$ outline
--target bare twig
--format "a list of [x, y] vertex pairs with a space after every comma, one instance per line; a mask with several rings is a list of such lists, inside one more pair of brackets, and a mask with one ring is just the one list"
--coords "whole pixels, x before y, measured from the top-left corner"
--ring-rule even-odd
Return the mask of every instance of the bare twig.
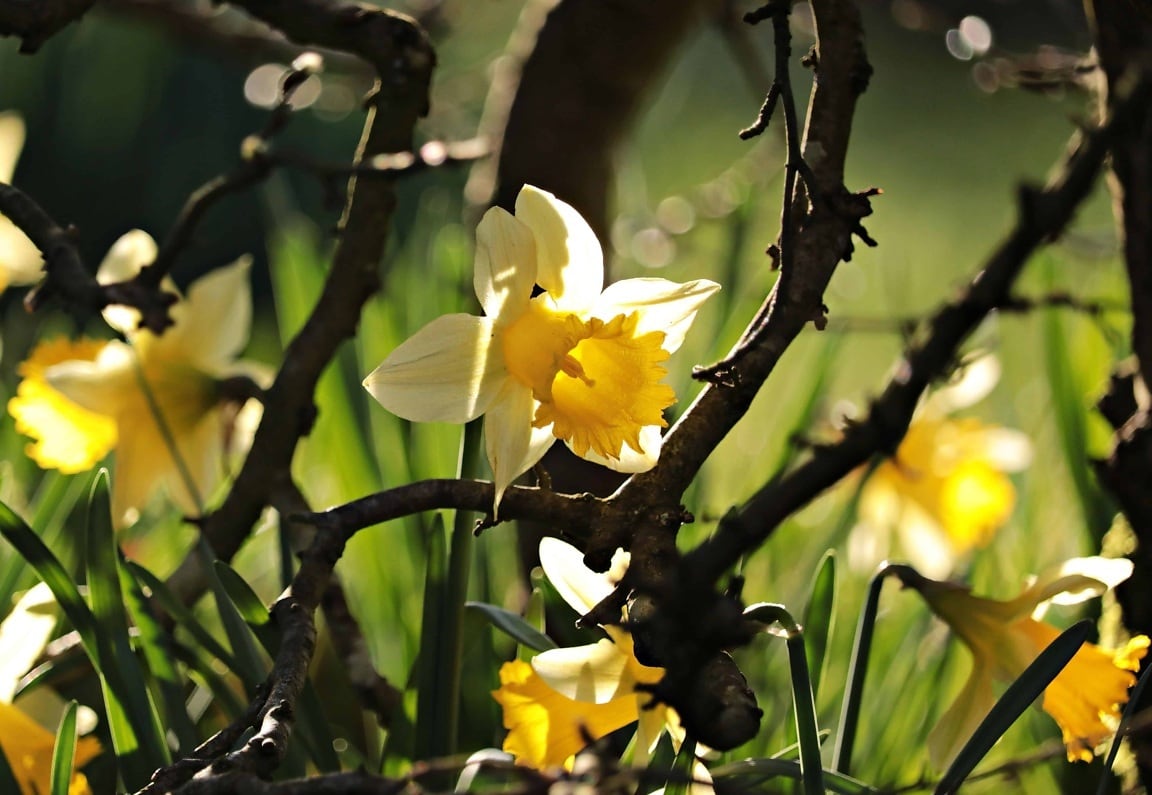
[[685, 571], [712, 582], [744, 555], [761, 545], [785, 518], [874, 455], [894, 451], [910, 422], [918, 400], [927, 386], [950, 366], [960, 345], [990, 312], [1003, 304], [1026, 261], [1040, 245], [1058, 236], [1093, 185], [1115, 135], [1129, 120], [1129, 114], [1141, 112], [1152, 91], [1147, 81], [1124, 103], [1116, 107], [1111, 122], [1099, 130], [1080, 137], [1058, 176], [1045, 189], [1025, 188], [1020, 191], [1018, 224], [988, 260], [960, 299], [943, 307], [926, 325], [924, 337], [905, 354], [893, 379], [873, 405], [867, 418], [849, 427], [840, 443], [816, 449], [812, 457], [793, 471], [766, 485], [734, 516], [720, 525], [715, 535], [685, 557]]
[[[289, 467], [300, 436], [309, 428], [314, 410], [312, 400], [315, 384], [340, 344], [354, 334], [364, 302], [380, 287], [378, 264], [388, 236], [388, 222], [395, 204], [393, 182], [386, 179], [354, 179], [350, 183], [348, 204], [341, 224], [342, 232], [325, 287], [308, 321], [287, 348], [284, 363], [267, 395], [263, 418], [244, 464], [222, 506], [204, 521], [203, 531], [218, 556], [230, 560], [268, 502], [270, 484]], [[370, 102], [369, 117], [357, 156], [357, 163], [381, 154], [411, 151], [414, 122], [427, 111], [427, 89], [435, 57], [423, 33], [407, 18], [387, 11], [323, 0], [247, 0], [236, 4], [280, 29], [293, 40], [338, 48], [359, 55], [376, 67], [384, 77]], [[203, 588], [199, 561], [190, 556], [170, 581], [177, 592], [188, 598]]]

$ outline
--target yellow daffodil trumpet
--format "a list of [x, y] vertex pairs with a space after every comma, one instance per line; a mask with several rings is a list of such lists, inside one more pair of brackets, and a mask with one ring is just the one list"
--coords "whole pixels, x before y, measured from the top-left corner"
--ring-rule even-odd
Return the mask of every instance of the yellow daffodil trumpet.
[[664, 410], [676, 400], [672, 388], [662, 383], [667, 357], [679, 347], [701, 304], [720, 287], [707, 279], [681, 284], [654, 278], [625, 279], [604, 289], [603, 254], [594, 233], [575, 209], [546, 192], [526, 185], [517, 197], [515, 216], [498, 207], [488, 211], [478, 226], [474, 287], [485, 317], [454, 313], [435, 319], [394, 350], [364, 381], [365, 388], [389, 411], [411, 421], [464, 423], [485, 415], [486, 448], [496, 487], [496, 503], [513, 480], [536, 463], [556, 438], [564, 441], [576, 454], [623, 472], [642, 472], [654, 466], [659, 452]]
[[[966, 585], [926, 578], [910, 567], [897, 565], [888, 568], [904, 585], [920, 593], [934, 613], [945, 622], [973, 654], [973, 669], [960, 694], [932, 731], [928, 745], [932, 764], [941, 769], [954, 757], [994, 704], [993, 682], [1011, 683], [1060, 633], [1055, 627], [1039, 620], [1048, 604], [1073, 604], [1101, 594], [1130, 576], [1133, 567], [1129, 560], [1094, 557], [1069, 560], [1039, 576], [1016, 598], [1002, 601], [973, 595]], [[1069, 761], [1091, 761], [1095, 748], [1114, 733], [1130, 687], [1136, 683], [1135, 673], [1149, 646], [1149, 637], [1138, 634], [1116, 651], [1085, 643], [1062, 672], [1046, 687], [1042, 707], [1060, 725]]]
[[[492, 694], [502, 707], [507, 735], [503, 748], [520, 763], [540, 769], [556, 766], [571, 767], [573, 756], [588, 744], [589, 738], [597, 739], [634, 722], [638, 722], [634, 763], [643, 764], [666, 728], [678, 746], [684, 735], [675, 711], [653, 700], [650, 689], [663, 677], [663, 669], [641, 665], [635, 655], [630, 634], [620, 626], [605, 626], [608, 637], [588, 646], [553, 649], [533, 657], [530, 663], [519, 660], [505, 663], [500, 670], [500, 688]], [[540, 545], [540, 561], [548, 578], [568, 604], [583, 615], [609, 594], [615, 586], [612, 576], [593, 572], [583, 566], [581, 552], [558, 539], [544, 538]], [[612, 571], [619, 571], [627, 563], [619, 552]]]

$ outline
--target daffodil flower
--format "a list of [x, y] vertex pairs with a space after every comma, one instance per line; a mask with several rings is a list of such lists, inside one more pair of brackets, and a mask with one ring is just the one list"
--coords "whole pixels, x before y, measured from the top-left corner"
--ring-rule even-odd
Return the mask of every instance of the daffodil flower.
[[[662, 363], [679, 347], [701, 304], [720, 287], [704, 279], [681, 284], [655, 278], [627, 279], [605, 288], [602, 250], [590, 227], [572, 207], [543, 191], [527, 185], [518, 195], [514, 216], [499, 208], [488, 210], [477, 229], [474, 287], [485, 317], [455, 314], [437, 318], [399, 346], [364, 381], [365, 388], [389, 411], [411, 421], [465, 423], [485, 414], [486, 447], [496, 486], [496, 503], [513, 480], [539, 460], [555, 438], [563, 440], [576, 454], [626, 473], [649, 470], [658, 459], [664, 410], [676, 400], [672, 389], [660, 381], [667, 373]], [[532, 297], [535, 286], [544, 291]]]
[[[23, 232], [6, 217], [0, 214], [0, 292], [4, 291], [8, 286], [30, 284], [38, 281], [42, 275], [42, 258], [40, 253]], [[0, 182], [10, 184], [25, 137], [25, 126], [19, 115], [11, 112], [0, 113]]]
[[[42, 795], [49, 792], [52, 760], [56, 735], [28, 712], [42, 713], [44, 718], [57, 720], [64, 706], [59, 697], [42, 689], [22, 698], [19, 707], [12, 702], [19, 679], [32, 668], [51, 636], [57, 620], [54, 600], [47, 585], [42, 583], [27, 591], [0, 626], [0, 746], [20, 787], [20, 795]], [[75, 747], [74, 766], [81, 767], [101, 752], [101, 745], [93, 737], [80, 737]], [[76, 771], [70, 782], [69, 795], [92, 795], [84, 774]], [[25, 706], [34, 700], [36, 709]]]
[[[117, 305], [104, 310], [106, 320], [125, 335], [127, 342], [111, 341], [99, 346], [85, 341], [71, 344], [71, 357], [64, 359], [69, 343], [55, 343], [56, 348], [40, 348], [23, 367], [24, 380], [8, 407], [20, 430], [38, 440], [28, 450], [41, 466], [77, 471], [92, 467], [114, 443], [116, 450], [116, 468], [112, 489], [112, 509], [117, 522], [126, 522], [162, 486], [181, 509], [196, 516], [218, 483], [234, 416], [223, 409], [219, 387], [221, 378], [244, 371], [244, 364], [232, 362], [247, 341], [251, 318], [251, 301], [248, 280], [249, 258], [245, 257], [198, 280], [190, 287], [187, 298], [170, 309], [174, 325], [159, 336], [138, 327], [138, 311]], [[97, 274], [101, 283], [128, 279], [155, 257], [156, 245], [146, 233], [134, 230], [115, 243]]]
[[[588, 744], [588, 738], [597, 739], [638, 720], [635, 763], [643, 764], [666, 727], [677, 742], [684, 736], [675, 712], [654, 700], [644, 687], [661, 681], [663, 669], [641, 665], [635, 657], [631, 636], [619, 626], [605, 626], [608, 638], [583, 647], [551, 649], [532, 658], [531, 663], [515, 660], [504, 664], [500, 671], [501, 687], [492, 694], [502, 707], [508, 733], [503, 748], [523, 764], [538, 768], [571, 764], [572, 757]], [[584, 567], [580, 551], [557, 539], [545, 538], [540, 543], [540, 561], [547, 577], [567, 603], [583, 615], [611, 592], [615, 585], [611, 575], [597, 574]], [[626, 565], [625, 553], [618, 553], [613, 572]]]
[[[1008, 474], [1022, 469], [1031, 462], [1031, 444], [1020, 431], [988, 424], [974, 418], [952, 418], [949, 414], [980, 399], [995, 385], [999, 371], [994, 357], [986, 356], [969, 365], [961, 381], [936, 393], [915, 416], [894, 456], [877, 466], [862, 490], [859, 507], [861, 523], [852, 540], [854, 559], [871, 567], [879, 560], [897, 553], [910, 559], [918, 569], [934, 577], [950, 574], [956, 559], [985, 546], [1011, 516], [1017, 495]], [[898, 536], [894, 551], [887, 542], [891, 530]]]
[[[906, 586], [917, 590], [937, 616], [943, 619], [973, 654], [973, 670], [959, 695], [930, 734], [928, 749], [932, 763], [940, 769], [956, 755], [994, 704], [993, 681], [1009, 683], [1016, 679], [1060, 633], [1056, 628], [1039, 620], [1048, 604], [1074, 604], [1099, 595], [1129, 577], [1133, 567], [1129, 560], [1094, 557], [1069, 560], [1039, 576], [1014, 599], [1002, 601], [973, 595], [965, 585], [928, 579], [906, 565], [890, 568]], [[1107, 650], [1093, 644], [1084, 644], [1070, 662], [1045, 690], [1042, 707], [1061, 727], [1069, 761], [1091, 761], [1095, 748], [1114, 733], [1140, 662], [1149, 647], [1149, 637], [1138, 634], [1117, 650]]]

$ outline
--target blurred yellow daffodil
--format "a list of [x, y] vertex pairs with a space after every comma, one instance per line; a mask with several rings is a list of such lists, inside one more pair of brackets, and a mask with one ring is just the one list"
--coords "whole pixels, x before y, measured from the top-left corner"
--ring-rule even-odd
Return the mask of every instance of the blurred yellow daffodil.
[[[38, 281], [42, 275], [42, 258], [40, 252], [20, 229], [15, 226], [7, 217], [0, 215], [0, 292], [4, 291], [8, 286], [30, 284]], [[0, 182], [11, 184], [19, 155], [25, 139], [25, 126], [20, 116], [11, 112], [0, 113]]]
[[[878, 465], [862, 489], [859, 507], [861, 526], [855, 533], [856, 559], [870, 567], [880, 559], [898, 554], [911, 560], [918, 569], [933, 576], [946, 576], [952, 571], [955, 559], [986, 545], [1011, 516], [1017, 493], [1007, 473], [1021, 470], [1031, 462], [1031, 444], [1021, 432], [985, 423], [975, 418], [953, 418], [947, 415], [983, 397], [999, 377], [995, 358], [987, 355], [968, 366], [960, 382], [936, 393], [915, 416], [894, 456]], [[897, 536], [895, 545], [885, 543], [893, 530]], [[862, 548], [866, 545], [880, 547], [868, 555]]]
[[[973, 670], [959, 695], [930, 734], [928, 749], [932, 763], [942, 769], [958, 752], [994, 704], [993, 681], [1009, 683], [1016, 679], [1060, 633], [1056, 628], [1039, 620], [1049, 604], [1074, 604], [1099, 595], [1126, 579], [1134, 568], [1129, 560], [1092, 557], [1069, 560], [1037, 577], [1014, 599], [1002, 601], [973, 595], [965, 585], [926, 578], [907, 565], [890, 567], [906, 586], [917, 590], [937, 616], [943, 619], [973, 654]], [[1108, 650], [1087, 642], [1046, 689], [1041, 707], [1060, 725], [1069, 761], [1091, 761], [1095, 748], [1114, 733], [1141, 660], [1149, 647], [1149, 637], [1138, 634], [1117, 650]]]
[[[223, 410], [219, 386], [222, 378], [243, 371], [244, 365], [233, 361], [247, 341], [251, 319], [251, 300], [248, 280], [249, 258], [245, 257], [231, 265], [212, 272], [191, 285], [187, 297], [170, 309], [174, 325], [159, 336], [138, 327], [138, 311], [118, 305], [105, 310], [106, 321], [124, 334], [128, 341], [55, 343], [40, 347], [23, 367], [24, 380], [8, 406], [20, 430], [38, 440], [28, 450], [40, 465], [76, 472], [91, 467], [115, 444], [116, 466], [112, 489], [112, 507], [116, 522], [127, 522], [159, 486], [186, 512], [196, 516], [218, 482], [235, 416]], [[146, 233], [137, 230], [124, 235], [109, 252], [97, 276], [101, 282], [126, 280], [155, 257], [156, 245]], [[175, 293], [175, 287], [166, 281], [164, 288]]]
[[[674, 711], [654, 701], [642, 687], [660, 682], [664, 669], [641, 665], [634, 655], [631, 635], [619, 626], [605, 626], [609, 638], [587, 646], [553, 649], [533, 657], [530, 664], [520, 660], [505, 663], [500, 670], [501, 687], [492, 694], [502, 707], [508, 733], [503, 749], [515, 756], [517, 762], [541, 769], [561, 765], [571, 767], [573, 756], [588, 744], [588, 738], [597, 739], [638, 720], [634, 762], [643, 765], [666, 727], [677, 742], [684, 736]], [[614, 589], [613, 577], [587, 570], [577, 549], [557, 539], [545, 538], [540, 545], [540, 561], [547, 577], [568, 604], [584, 615]], [[612, 571], [619, 572], [626, 563], [619, 552]]]
[[[19, 679], [32, 668], [50, 638], [57, 621], [54, 599], [47, 585], [42, 583], [27, 591], [0, 626], [0, 747], [20, 787], [20, 795], [42, 795], [49, 792], [52, 760], [56, 735], [28, 712], [33, 710], [45, 719], [57, 719], [64, 706], [59, 697], [42, 689], [36, 690], [18, 706], [12, 703]], [[81, 767], [101, 752], [100, 743], [93, 737], [80, 737], [74, 749], [74, 767]], [[92, 795], [86, 778], [82, 773], [74, 772], [69, 787], [69, 795]], [[26, 702], [34, 705], [25, 711]]]
[[[672, 389], [660, 381], [667, 373], [662, 363], [679, 347], [702, 302], [720, 288], [706, 279], [680, 284], [653, 278], [627, 279], [604, 288], [603, 254], [594, 233], [577, 211], [545, 191], [526, 185], [517, 198], [515, 216], [497, 207], [488, 211], [478, 226], [474, 286], [485, 317], [454, 313], [434, 320], [394, 350], [363, 384], [387, 410], [412, 421], [467, 422], [486, 414], [486, 449], [494, 475], [497, 502], [510, 483], [539, 460], [555, 438], [563, 440], [576, 454], [623, 472], [645, 471], [656, 463], [661, 442], [662, 412], [676, 400]], [[544, 290], [533, 298], [534, 285]]]

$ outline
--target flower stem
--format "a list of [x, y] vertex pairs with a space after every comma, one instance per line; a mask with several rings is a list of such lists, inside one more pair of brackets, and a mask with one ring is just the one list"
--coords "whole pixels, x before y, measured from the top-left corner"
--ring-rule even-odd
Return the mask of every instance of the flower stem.
[[800, 750], [800, 765], [803, 790], [806, 795], [823, 795], [825, 791], [818, 724], [804, 638], [801, 628], [782, 604], [760, 603], [747, 608], [744, 613], [745, 617], [769, 625], [778, 623], [783, 628], [788, 650], [796, 727]]
[[863, 688], [866, 677], [879, 599], [884, 580], [892, 572], [889, 566], [883, 565], [872, 578], [858, 625], [852, 653], [840, 720], [835, 744], [832, 771], [849, 774], [856, 732], [858, 727]]

